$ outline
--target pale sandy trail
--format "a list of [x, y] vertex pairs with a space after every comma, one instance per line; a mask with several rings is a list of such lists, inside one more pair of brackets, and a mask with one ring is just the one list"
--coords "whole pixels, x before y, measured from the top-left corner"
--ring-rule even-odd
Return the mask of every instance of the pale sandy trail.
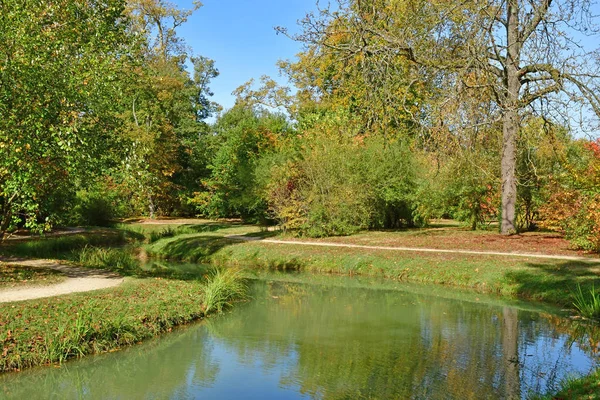
[[378, 246], [341, 243], [285, 240], [265, 239], [258, 237], [235, 235], [229, 235], [225, 238], [246, 241], [259, 241], [265, 243], [292, 245], [309, 246], [328, 247], [347, 248], [394, 251], [448, 254], [480, 255], [487, 256], [519, 257], [561, 260], [576, 261], [592, 263], [600, 263], [600, 258], [573, 256], [532, 253], [503, 252], [491, 251], [459, 250], [461, 249], [439, 249], [429, 248], [407, 247]]
[[62, 272], [67, 276], [66, 280], [60, 283], [46, 286], [31, 286], [16, 288], [4, 289], [0, 289], [0, 303], [36, 299], [40, 298], [57, 296], [71, 293], [84, 292], [118, 286], [124, 281], [124, 278], [114, 273], [106, 271], [74, 267], [50, 260], [31, 260], [11, 258], [0, 258], [0, 261], [8, 264], [32, 267], [48, 268]]

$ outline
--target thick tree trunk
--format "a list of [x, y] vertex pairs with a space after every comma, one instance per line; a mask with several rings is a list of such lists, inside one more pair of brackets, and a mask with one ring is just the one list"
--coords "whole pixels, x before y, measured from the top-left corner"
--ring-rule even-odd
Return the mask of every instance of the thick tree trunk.
[[517, 189], [516, 174], [517, 148], [517, 139], [520, 125], [518, 107], [521, 84], [519, 77], [521, 45], [519, 34], [519, 12], [518, 8], [519, 4], [517, 0], [508, 0], [507, 7], [507, 55], [505, 67], [505, 78], [506, 92], [504, 96], [503, 113], [503, 141], [501, 167], [502, 189], [502, 210], [501, 233], [507, 235], [516, 233], [515, 219], [516, 215]]
[[516, 174], [517, 138], [519, 127], [518, 114], [516, 110], [506, 110], [503, 119], [503, 142], [501, 168], [502, 184], [502, 209], [501, 234], [508, 235], [516, 233], [516, 228], [515, 224], [517, 195]]

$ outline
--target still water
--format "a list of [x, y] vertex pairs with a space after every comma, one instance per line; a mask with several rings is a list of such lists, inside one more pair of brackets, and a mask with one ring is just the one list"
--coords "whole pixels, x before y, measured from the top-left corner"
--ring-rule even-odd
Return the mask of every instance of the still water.
[[51, 367], [0, 376], [0, 398], [15, 399], [377, 399], [518, 399], [551, 388], [567, 375], [585, 374], [596, 365], [586, 332], [574, 336], [572, 324], [552, 314], [520, 305], [481, 300], [474, 295], [440, 294], [436, 288], [364, 284], [352, 279], [289, 280], [284, 277], [263, 277], [251, 283], [252, 300], [235, 306], [232, 311], [126, 350], [67, 363], [59, 368]]

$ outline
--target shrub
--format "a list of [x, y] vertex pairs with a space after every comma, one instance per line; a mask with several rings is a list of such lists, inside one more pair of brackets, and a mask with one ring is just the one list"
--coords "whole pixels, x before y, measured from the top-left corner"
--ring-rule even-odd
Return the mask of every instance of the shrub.
[[303, 137], [300, 145], [290, 145], [298, 150], [290, 153], [285, 157], [273, 157], [261, 160], [271, 168], [262, 168], [267, 177], [263, 178], [265, 194], [272, 216], [287, 230], [293, 230], [300, 234], [313, 237], [350, 234], [362, 229], [373, 227], [382, 228], [394, 228], [404, 225], [412, 225], [416, 182], [416, 170], [414, 160], [408, 148], [398, 142], [387, 145], [382, 140], [374, 138], [355, 138], [331, 137], [317, 134], [310, 138]]
[[564, 233], [574, 248], [592, 251], [600, 251], [600, 141], [591, 142], [582, 140], [575, 143], [570, 150], [566, 171], [559, 175], [552, 177], [548, 190], [550, 194], [548, 201], [539, 209], [542, 219], [541, 226]]

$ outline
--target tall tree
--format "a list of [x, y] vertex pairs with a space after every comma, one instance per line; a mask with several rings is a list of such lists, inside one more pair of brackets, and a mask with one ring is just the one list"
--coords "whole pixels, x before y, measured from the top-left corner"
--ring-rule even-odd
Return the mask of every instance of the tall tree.
[[115, 129], [118, 120], [119, 102], [130, 62], [129, 56], [133, 51], [132, 41], [126, 30], [126, 21], [123, 17], [124, 0], [107, 0], [103, 2], [59, 0], [50, 2], [39, 0], [1, 0], [0, 8], [0, 240], [5, 233], [23, 222], [31, 228], [47, 228], [52, 223], [53, 215], [48, 206], [53, 203], [58, 207], [64, 207], [61, 201], [51, 201], [71, 189], [76, 179], [83, 180], [91, 173], [99, 172], [110, 150], [117, 151]]
[[[129, 139], [129, 154], [120, 173], [120, 178], [129, 193], [137, 213], [147, 211], [151, 217], [158, 211], [173, 212], [179, 205], [178, 193], [182, 185], [194, 180], [195, 174], [190, 170], [191, 160], [200, 133], [208, 129], [203, 121], [218, 109], [218, 105], [209, 99], [212, 94], [209, 87], [210, 81], [219, 75], [213, 61], [205, 57], [191, 57], [183, 39], [177, 35], [177, 29], [202, 5], [195, 0], [192, 10], [182, 10], [165, 0], [130, 0], [126, 11], [131, 21], [130, 29], [135, 34], [144, 38], [145, 42], [139, 56], [143, 61], [142, 67], [136, 70], [138, 79], [126, 100], [129, 104], [128, 110], [123, 115], [124, 127]], [[190, 74], [185, 66], [189, 60], [195, 70]]]
[[[466, 93], [489, 96], [495, 105], [490, 111], [488, 121], [501, 120], [503, 134], [501, 164], [502, 186], [502, 212], [501, 233], [510, 234], [516, 232], [515, 215], [517, 196], [517, 143], [522, 118], [528, 113], [539, 114], [546, 118], [560, 118], [561, 105], [585, 104], [592, 114], [600, 115], [598, 52], [590, 51], [582, 42], [582, 37], [597, 34], [592, 9], [595, 3], [590, 0], [502, 0], [470, 1], [457, 3], [439, 0], [339, 0], [336, 5], [307, 16], [301, 23], [304, 30], [300, 35], [289, 35], [294, 39], [310, 44], [316, 44], [342, 60], [353, 54], [386, 54], [400, 56], [411, 62], [438, 85], [441, 105], [450, 97], [458, 97]], [[339, 44], [338, 35], [344, 35], [350, 39]], [[459, 124], [452, 129], [461, 129]]]

